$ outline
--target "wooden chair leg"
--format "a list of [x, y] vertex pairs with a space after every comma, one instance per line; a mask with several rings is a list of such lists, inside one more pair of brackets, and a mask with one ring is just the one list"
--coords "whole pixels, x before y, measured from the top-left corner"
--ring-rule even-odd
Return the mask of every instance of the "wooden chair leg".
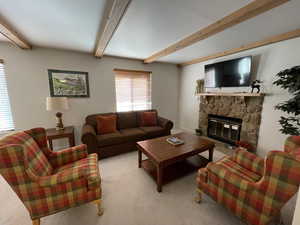
[[102, 216], [104, 211], [101, 206], [101, 199], [97, 199], [99, 200], [95, 200], [94, 202], [97, 206], [98, 212], [98, 216]]
[[198, 189], [197, 192], [197, 196], [195, 197], [195, 201], [200, 204], [202, 200], [202, 191]]
[[32, 220], [32, 225], [40, 225], [40, 219], [34, 219], [36, 220]]

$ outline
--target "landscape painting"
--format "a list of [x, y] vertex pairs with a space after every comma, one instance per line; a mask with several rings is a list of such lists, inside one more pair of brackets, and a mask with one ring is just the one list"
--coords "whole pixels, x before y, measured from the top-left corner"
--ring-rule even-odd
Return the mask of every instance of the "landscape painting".
[[71, 71], [53, 70], [49, 69], [48, 71], [49, 79], [50, 93], [51, 97], [89, 97], [88, 73], [86, 72]]

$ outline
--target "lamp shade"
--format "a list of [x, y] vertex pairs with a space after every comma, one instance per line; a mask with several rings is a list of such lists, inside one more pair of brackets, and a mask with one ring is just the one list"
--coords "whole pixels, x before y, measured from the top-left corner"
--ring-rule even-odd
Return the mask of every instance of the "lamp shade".
[[69, 109], [69, 105], [68, 98], [64, 97], [47, 97], [46, 102], [46, 107], [47, 111], [62, 111], [67, 110]]

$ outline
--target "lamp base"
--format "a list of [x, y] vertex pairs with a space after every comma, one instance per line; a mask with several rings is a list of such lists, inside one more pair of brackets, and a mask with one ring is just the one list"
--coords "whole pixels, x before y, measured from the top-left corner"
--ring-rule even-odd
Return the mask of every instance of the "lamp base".
[[64, 126], [62, 120], [62, 113], [61, 112], [57, 112], [56, 115], [57, 122], [56, 125], [56, 130], [64, 130]]
[[56, 125], [56, 130], [64, 130], [66, 128], [62, 127], [64, 128], [58, 127]]

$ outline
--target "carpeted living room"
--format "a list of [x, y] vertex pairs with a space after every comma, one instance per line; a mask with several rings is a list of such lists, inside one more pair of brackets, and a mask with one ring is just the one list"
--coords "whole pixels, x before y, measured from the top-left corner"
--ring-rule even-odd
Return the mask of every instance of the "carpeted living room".
[[0, 0], [0, 225], [7, 225], [114, 225], [118, 224], [137, 225], [300, 225], [300, 197], [298, 193], [300, 182], [300, 64], [299, 58], [300, 46], [299, 12], [300, 0], [230, 0], [224, 1], [182, 0], [62, 0], [42, 1]]

